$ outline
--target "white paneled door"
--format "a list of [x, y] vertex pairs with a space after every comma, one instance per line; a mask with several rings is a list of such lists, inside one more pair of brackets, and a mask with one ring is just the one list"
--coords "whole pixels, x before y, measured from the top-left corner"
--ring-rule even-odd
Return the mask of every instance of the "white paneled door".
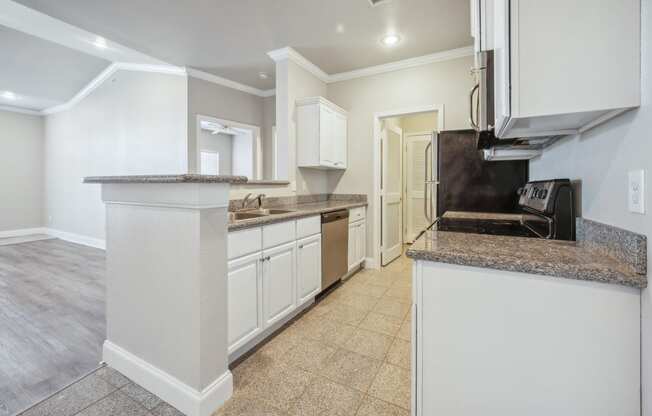
[[382, 179], [381, 194], [382, 202], [381, 206], [382, 228], [381, 238], [382, 242], [381, 262], [383, 266], [400, 256], [402, 252], [402, 240], [403, 236], [402, 227], [402, 158], [402, 130], [396, 127], [385, 126], [382, 131], [381, 141], [382, 159]]
[[413, 241], [419, 233], [429, 225], [425, 215], [424, 205], [426, 201], [425, 200], [426, 160], [425, 151], [428, 144], [432, 141], [433, 136], [431, 132], [430, 134], [406, 135], [405, 139], [406, 143], [406, 165], [405, 170], [406, 180], [405, 203], [405, 212], [406, 224], [405, 237], [406, 241]]

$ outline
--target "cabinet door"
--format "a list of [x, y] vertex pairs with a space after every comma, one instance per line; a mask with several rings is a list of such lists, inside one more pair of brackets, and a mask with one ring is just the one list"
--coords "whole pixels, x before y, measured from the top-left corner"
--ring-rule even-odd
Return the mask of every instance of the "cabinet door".
[[240, 259], [229, 262], [227, 280], [228, 290], [228, 352], [232, 352], [246, 343], [263, 330], [261, 267], [261, 253], [259, 252]]
[[319, 293], [321, 289], [321, 234], [320, 234], [297, 241], [297, 276], [298, 306], [308, 301]]
[[334, 129], [334, 120], [335, 114], [333, 110], [323, 105], [320, 105], [320, 118], [319, 122], [320, 142], [320, 161], [322, 165], [329, 166], [334, 166], [335, 160], [335, 151], [333, 143]]
[[335, 167], [344, 169], [347, 165], [347, 118], [342, 114], [335, 112], [334, 115], [334, 141], [335, 157]]
[[296, 258], [296, 243], [293, 242], [263, 251], [263, 276], [262, 281], [264, 298], [263, 305], [265, 326], [269, 326], [284, 317], [293, 310], [296, 304], [295, 288]]
[[365, 260], [366, 254], [366, 228], [365, 221], [363, 220], [358, 223], [356, 234], [356, 252], [357, 264], [361, 263]]
[[357, 251], [356, 247], [357, 243], [357, 223], [349, 223], [348, 247], [348, 270], [351, 271], [355, 267], [357, 260]]

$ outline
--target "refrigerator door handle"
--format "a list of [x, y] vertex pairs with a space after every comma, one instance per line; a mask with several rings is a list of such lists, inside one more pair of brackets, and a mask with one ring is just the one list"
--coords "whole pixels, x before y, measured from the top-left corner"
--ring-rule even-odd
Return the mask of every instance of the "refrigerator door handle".
[[432, 183], [428, 176], [429, 158], [429, 151], [432, 146], [432, 141], [427, 144], [425, 151], [425, 156], [424, 179], [424, 214], [426, 219], [428, 223], [432, 223], [432, 218], [430, 210], [428, 208], [428, 202], [430, 198], [428, 196], [428, 189]]

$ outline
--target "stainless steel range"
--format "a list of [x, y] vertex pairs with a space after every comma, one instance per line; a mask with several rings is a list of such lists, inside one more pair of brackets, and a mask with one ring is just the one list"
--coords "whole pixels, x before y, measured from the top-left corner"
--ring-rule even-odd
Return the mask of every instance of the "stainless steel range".
[[465, 211], [448, 211], [438, 219], [436, 227], [440, 231], [445, 231], [528, 237], [574, 241], [576, 237], [575, 222], [575, 206], [573, 189], [570, 180], [565, 179], [550, 180], [529, 182], [519, 190], [518, 201], [519, 211], [512, 213], [473, 212]]

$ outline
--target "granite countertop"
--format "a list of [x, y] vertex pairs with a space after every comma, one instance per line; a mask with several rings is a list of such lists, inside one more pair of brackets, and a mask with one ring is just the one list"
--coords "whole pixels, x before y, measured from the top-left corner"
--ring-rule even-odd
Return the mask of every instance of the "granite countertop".
[[597, 245], [582, 241], [564, 241], [533, 238], [489, 235], [432, 230], [425, 233], [408, 249], [407, 256], [413, 259], [502, 270], [581, 280], [616, 284], [644, 289], [647, 285], [646, 273], [642, 273], [629, 263], [621, 258], [607, 253]]
[[518, 221], [522, 218], [522, 214], [514, 213], [498, 213], [478, 212], [456, 211], [448, 211], [443, 214], [442, 218], [452, 219], [485, 220], [497, 220]]
[[241, 220], [233, 221], [229, 221], [228, 230], [233, 231], [296, 219], [311, 216], [343, 209], [348, 209], [358, 207], [367, 206], [367, 202], [360, 200], [326, 200], [326, 201], [292, 204], [287, 204], [276, 206], [265, 206], [265, 208], [274, 208], [288, 210], [292, 210], [293, 212], [282, 214], [278, 214]]
[[222, 183], [243, 184], [247, 182], [247, 177], [243, 176], [217, 175], [183, 174], [177, 175], [136, 175], [114, 176], [97, 176], [84, 178], [83, 182], [93, 184], [116, 183], [120, 183], [124, 184], [129, 183]]

